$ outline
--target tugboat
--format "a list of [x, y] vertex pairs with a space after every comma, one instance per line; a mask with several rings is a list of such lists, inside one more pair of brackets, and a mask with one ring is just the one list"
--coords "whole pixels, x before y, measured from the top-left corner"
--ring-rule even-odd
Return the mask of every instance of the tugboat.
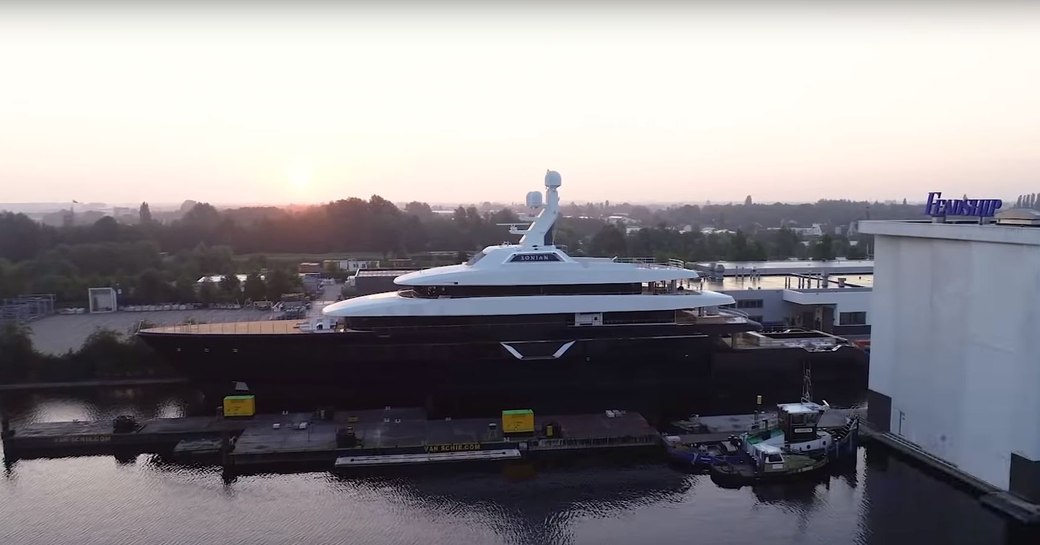
[[709, 467], [712, 481], [723, 487], [778, 481], [807, 476], [823, 469], [831, 462], [827, 457], [815, 458], [805, 455], [784, 453], [780, 447], [761, 443], [746, 446], [746, 460], [742, 463], [720, 462]]
[[[669, 455], [677, 462], [690, 465], [696, 470], [710, 469], [716, 466], [753, 465], [756, 459], [762, 459], [758, 465], [764, 467], [767, 458], [771, 457], [775, 448], [779, 457], [780, 463], [795, 456], [791, 471], [800, 469], [803, 457], [812, 460], [833, 460], [854, 455], [858, 441], [859, 418], [855, 416], [847, 417], [842, 426], [828, 430], [819, 429], [820, 419], [831, 406], [814, 403], [811, 399], [811, 379], [807, 368], [802, 399], [799, 403], [778, 404], [775, 418], [766, 418], [763, 423], [765, 429], [748, 431], [739, 436], [731, 436], [725, 440], [695, 443], [683, 443], [678, 436], [665, 436], [665, 444]], [[780, 471], [780, 467], [772, 467], [771, 471]]]
[[834, 459], [854, 453], [857, 445], [859, 424], [858, 416], [847, 417], [843, 426], [830, 430], [823, 430], [818, 427], [821, 417], [829, 407], [804, 400], [797, 403], [777, 404], [778, 427], [756, 432], [749, 432], [742, 435], [743, 442], [750, 445], [760, 444], [778, 447], [785, 453], [804, 455], [814, 459], [821, 458]]

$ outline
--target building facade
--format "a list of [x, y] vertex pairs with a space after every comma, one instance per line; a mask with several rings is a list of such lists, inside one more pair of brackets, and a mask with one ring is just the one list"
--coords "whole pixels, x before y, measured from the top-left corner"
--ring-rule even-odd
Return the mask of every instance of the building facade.
[[875, 235], [875, 283], [870, 310], [873, 324], [867, 419], [875, 429], [892, 434], [990, 484], [1035, 502], [1040, 502], [1040, 363], [1036, 341], [1040, 331], [1040, 228], [996, 224], [887, 221], [864, 221], [859, 225], [861, 232]]

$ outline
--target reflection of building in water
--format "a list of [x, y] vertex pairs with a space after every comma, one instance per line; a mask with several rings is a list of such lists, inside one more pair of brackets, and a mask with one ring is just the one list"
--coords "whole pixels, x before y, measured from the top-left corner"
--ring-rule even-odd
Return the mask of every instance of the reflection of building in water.
[[1040, 544], [1039, 529], [1026, 530], [981, 505], [970, 493], [955, 488], [950, 484], [930, 475], [877, 447], [869, 447], [867, 453], [859, 538], [854, 541], [863, 545], [924, 544], [963, 545], [996, 544]]
[[[373, 479], [368, 482], [394, 486], [396, 494], [430, 508], [462, 505], [469, 511], [480, 514], [486, 525], [511, 543], [536, 544], [574, 542], [567, 524], [577, 516], [615, 517], [637, 506], [666, 501], [678, 501], [692, 485], [689, 476], [664, 466], [645, 466], [629, 468], [609, 466], [595, 469], [567, 469], [540, 471], [535, 477], [516, 480], [508, 478], [526, 473], [522, 467], [501, 473], [464, 471], [410, 476], [406, 479]], [[715, 487], [706, 478], [700, 485]]]

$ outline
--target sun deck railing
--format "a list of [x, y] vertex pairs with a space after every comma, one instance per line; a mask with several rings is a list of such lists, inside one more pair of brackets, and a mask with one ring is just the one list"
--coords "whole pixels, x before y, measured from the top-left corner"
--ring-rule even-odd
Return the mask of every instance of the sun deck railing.
[[612, 260], [617, 263], [626, 263], [635, 264], [647, 268], [662, 268], [687, 269], [686, 262], [679, 259], [675, 259], [659, 260], [653, 257], [616, 257]]

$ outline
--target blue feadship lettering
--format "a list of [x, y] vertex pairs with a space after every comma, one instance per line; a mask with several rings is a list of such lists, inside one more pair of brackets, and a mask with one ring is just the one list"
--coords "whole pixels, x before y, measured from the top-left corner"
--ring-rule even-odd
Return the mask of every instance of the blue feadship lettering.
[[935, 217], [954, 216], [992, 217], [1003, 204], [1001, 199], [941, 199], [942, 192], [929, 192], [925, 210], [926, 215]]

